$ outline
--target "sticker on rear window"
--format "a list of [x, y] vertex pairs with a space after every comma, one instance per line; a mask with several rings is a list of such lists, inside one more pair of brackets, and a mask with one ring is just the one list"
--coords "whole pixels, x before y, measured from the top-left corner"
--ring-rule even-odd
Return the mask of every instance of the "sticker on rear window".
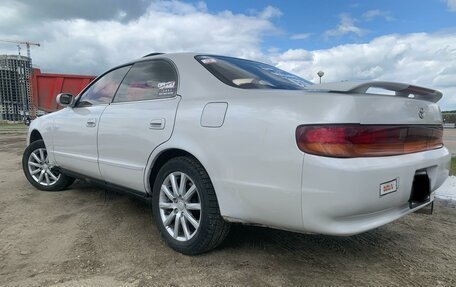
[[204, 58], [206, 59], [201, 59], [201, 62], [205, 64], [212, 64], [217, 62], [216, 59], [212, 58]]
[[160, 89], [170, 89], [174, 88], [175, 84], [175, 81], [170, 81], [168, 82], [159, 82], [157, 86], [159, 90]]
[[175, 89], [175, 81], [169, 81], [167, 82], [160, 82], [157, 84], [158, 92], [158, 96], [162, 97], [163, 96], [172, 96], [174, 93]]
[[380, 196], [383, 196], [390, 193], [397, 191], [398, 187], [398, 178], [395, 179], [381, 184], [380, 185]]

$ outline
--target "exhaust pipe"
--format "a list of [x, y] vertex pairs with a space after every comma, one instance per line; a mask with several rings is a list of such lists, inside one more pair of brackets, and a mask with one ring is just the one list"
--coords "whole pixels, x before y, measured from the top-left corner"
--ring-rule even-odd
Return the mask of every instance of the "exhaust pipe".
[[429, 215], [432, 215], [434, 210], [434, 201], [430, 202], [432, 203], [426, 205], [425, 207], [421, 208], [414, 212], [417, 213]]

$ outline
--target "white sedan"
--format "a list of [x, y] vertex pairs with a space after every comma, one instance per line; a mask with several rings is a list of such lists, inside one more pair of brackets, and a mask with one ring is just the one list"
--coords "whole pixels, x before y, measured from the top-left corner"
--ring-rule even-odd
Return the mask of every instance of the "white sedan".
[[[442, 118], [437, 102], [443, 95], [438, 91], [407, 84], [384, 82], [351, 83], [345, 82], [317, 85], [267, 64], [230, 57], [187, 53], [172, 54], [153, 54], [111, 69], [97, 78], [77, 96], [61, 93], [56, 99], [64, 109], [34, 120], [30, 126], [23, 161], [23, 169], [29, 182], [40, 190], [55, 191], [65, 189], [77, 178], [151, 200], [157, 229], [170, 247], [185, 254], [197, 254], [210, 250], [222, 242], [229, 230], [230, 222], [239, 222], [295, 231], [337, 235], [353, 235], [381, 226], [432, 203], [434, 199], [434, 192], [448, 178], [450, 154], [442, 142]], [[388, 94], [372, 94], [372, 88], [393, 91]]]

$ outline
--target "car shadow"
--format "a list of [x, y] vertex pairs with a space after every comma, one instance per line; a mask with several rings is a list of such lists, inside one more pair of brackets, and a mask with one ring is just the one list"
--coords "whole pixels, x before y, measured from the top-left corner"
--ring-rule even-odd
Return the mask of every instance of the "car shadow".
[[[360, 260], [365, 262], [367, 258], [385, 255], [385, 252], [399, 252], [402, 244], [416, 244], [410, 241], [410, 234], [406, 232], [403, 233], [387, 225], [358, 235], [341, 237], [315, 234], [305, 234], [286, 231], [271, 228], [239, 224], [232, 224], [230, 232], [224, 242], [213, 251], [217, 253], [244, 253], [242, 252], [273, 254], [279, 257], [302, 261], [311, 260], [321, 262], [334, 260], [334, 256], [339, 257], [343, 262], [348, 259], [356, 261]], [[86, 194], [93, 199], [93, 193], [97, 192], [97, 200], [101, 204], [116, 204], [116, 202], [123, 202], [119, 207], [128, 210], [115, 210], [133, 216], [142, 217], [142, 221], [147, 220], [152, 221], [150, 203], [125, 194], [99, 188], [83, 181], [77, 181], [69, 190], [75, 191], [83, 195]], [[151, 230], [143, 230], [144, 234]], [[210, 253], [202, 256], [210, 256]]]

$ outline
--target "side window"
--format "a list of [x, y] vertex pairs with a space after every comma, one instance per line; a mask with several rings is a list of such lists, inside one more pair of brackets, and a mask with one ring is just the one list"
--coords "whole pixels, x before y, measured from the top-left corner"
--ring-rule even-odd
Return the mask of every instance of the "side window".
[[120, 83], [131, 66], [124, 66], [126, 67], [119, 68], [108, 73], [99, 79], [88, 88], [81, 96], [77, 104], [77, 107], [82, 107], [95, 105], [102, 104], [109, 104], [111, 101]]
[[177, 75], [171, 64], [162, 60], [154, 60], [152, 61], [135, 63], [122, 82], [117, 93], [115, 94], [114, 102], [121, 102], [134, 101], [149, 100], [173, 97], [176, 95], [177, 87]]

